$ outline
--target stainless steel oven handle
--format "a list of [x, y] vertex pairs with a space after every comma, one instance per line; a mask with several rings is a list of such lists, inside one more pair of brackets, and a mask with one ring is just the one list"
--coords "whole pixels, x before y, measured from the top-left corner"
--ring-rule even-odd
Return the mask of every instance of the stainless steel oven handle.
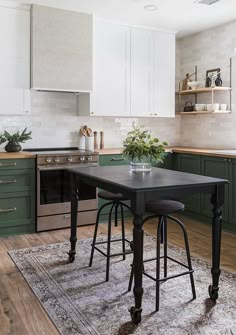
[[51, 166], [38, 166], [38, 170], [41, 171], [48, 171], [52, 170], [50, 171], [57, 170], [63, 170], [72, 168], [83, 167], [89, 167], [98, 166], [98, 163], [89, 163], [87, 164], [80, 164], [68, 165], [70, 164], [66, 165], [58, 166], [59, 165]]

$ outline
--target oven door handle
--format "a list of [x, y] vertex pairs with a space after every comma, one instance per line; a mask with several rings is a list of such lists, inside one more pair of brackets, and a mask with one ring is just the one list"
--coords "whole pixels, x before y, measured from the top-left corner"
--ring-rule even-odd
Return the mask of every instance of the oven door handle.
[[98, 166], [98, 164], [96, 163], [90, 163], [86, 164], [82, 164], [64, 165], [46, 166], [39, 166], [37, 167], [39, 171], [48, 171], [52, 170], [50, 171], [57, 170], [63, 170], [67, 169], [81, 167], [79, 168], [84, 167], [89, 167]]

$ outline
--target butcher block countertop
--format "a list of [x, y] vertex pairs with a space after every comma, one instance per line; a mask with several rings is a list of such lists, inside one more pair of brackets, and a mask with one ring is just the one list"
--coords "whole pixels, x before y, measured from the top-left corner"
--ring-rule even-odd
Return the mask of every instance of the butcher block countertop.
[[0, 159], [11, 159], [28, 158], [35, 158], [36, 156], [37, 155], [27, 152], [20, 152], [10, 153], [3, 151], [1, 152], [0, 153]]
[[[236, 149], [208, 149], [204, 148], [186, 147], [177, 146], [175, 147], [167, 147], [165, 152], [182, 153], [200, 155], [212, 156], [225, 157], [236, 158]], [[124, 148], [107, 148], [98, 150], [97, 151], [100, 155], [104, 155], [121, 154], [123, 149]]]

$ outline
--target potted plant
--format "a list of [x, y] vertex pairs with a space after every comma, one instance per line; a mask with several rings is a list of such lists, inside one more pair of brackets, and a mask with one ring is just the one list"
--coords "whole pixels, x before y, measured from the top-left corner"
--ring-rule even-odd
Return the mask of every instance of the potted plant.
[[31, 136], [30, 136], [32, 132], [30, 130], [27, 134], [27, 128], [26, 128], [20, 133], [18, 130], [16, 133], [12, 134], [6, 131], [1, 135], [0, 136], [0, 144], [7, 142], [8, 142], [6, 146], [5, 145], [5, 150], [8, 152], [18, 152], [22, 149], [20, 144], [18, 143], [23, 143], [28, 140], [31, 139]]
[[143, 129], [143, 126], [137, 127], [128, 133], [126, 138], [123, 142], [124, 149], [122, 153], [130, 159], [130, 163], [131, 171], [139, 172], [147, 171], [151, 171], [152, 162], [162, 162], [164, 158], [165, 154], [165, 147], [167, 144], [167, 142], [162, 142], [161, 144], [157, 137], [153, 137], [150, 131]]

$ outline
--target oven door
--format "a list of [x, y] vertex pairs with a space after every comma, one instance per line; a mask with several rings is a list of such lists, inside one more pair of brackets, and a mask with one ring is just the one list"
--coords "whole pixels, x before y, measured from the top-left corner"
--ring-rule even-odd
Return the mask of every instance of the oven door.
[[[63, 214], [70, 213], [71, 203], [70, 205], [71, 185], [70, 174], [68, 171], [68, 166], [64, 167], [58, 166], [54, 167], [38, 166], [37, 173], [37, 216], [43, 216], [59, 214]], [[80, 198], [78, 211], [88, 211], [97, 209], [97, 193], [96, 188], [85, 183], [81, 181], [79, 185], [79, 194]]]

